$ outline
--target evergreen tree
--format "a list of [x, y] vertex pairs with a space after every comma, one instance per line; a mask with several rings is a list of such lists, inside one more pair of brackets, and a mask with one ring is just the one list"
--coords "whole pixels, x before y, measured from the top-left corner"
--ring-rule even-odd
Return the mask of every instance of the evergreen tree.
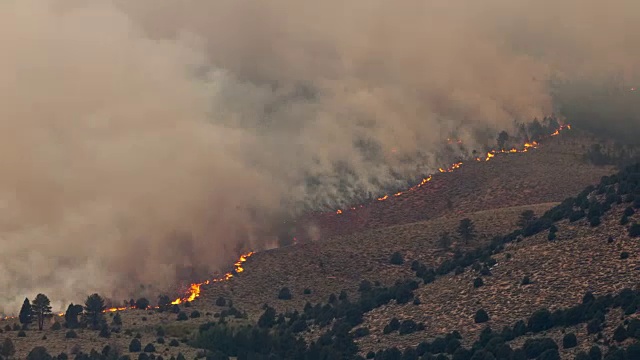
[[38, 294], [32, 303], [32, 312], [36, 317], [38, 322], [38, 326], [39, 330], [43, 330], [45, 317], [51, 314], [51, 308], [49, 299], [46, 295], [42, 294]]
[[89, 296], [85, 302], [85, 308], [84, 306], [85, 315], [93, 329], [98, 329], [101, 319], [102, 321], [103, 312], [106, 308], [105, 305], [104, 300], [99, 294], [93, 294]]
[[166, 295], [160, 295], [158, 298], [158, 307], [159, 311], [163, 312], [168, 310], [171, 304], [171, 302], [170, 298]]
[[27, 326], [32, 322], [33, 316], [32, 307], [30, 302], [28, 298], [25, 298], [21, 309], [19, 315], [19, 319], [20, 323], [26, 326]]
[[468, 218], [467, 218], [460, 220], [458, 231], [459, 234], [465, 243], [466, 244], [467, 244], [472, 240], [475, 238], [475, 228], [474, 224], [472, 220]]
[[83, 307], [80, 305], [75, 305], [71, 303], [66, 311], [64, 316], [66, 322], [66, 326], [71, 329], [76, 328], [79, 326], [78, 317], [83, 311]]
[[145, 310], [149, 307], [150, 303], [148, 299], [144, 298], [139, 298], [135, 303], [135, 307], [140, 310]]

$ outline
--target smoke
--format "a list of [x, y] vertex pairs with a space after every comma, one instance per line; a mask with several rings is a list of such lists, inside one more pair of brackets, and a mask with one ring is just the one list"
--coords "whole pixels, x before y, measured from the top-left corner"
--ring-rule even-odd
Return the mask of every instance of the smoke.
[[494, 141], [485, 136], [558, 110], [558, 97], [549, 84], [552, 78], [568, 82], [617, 76], [623, 83], [637, 81], [640, 6], [636, 2], [583, 0], [455, 1], [326, 1], [310, 3], [287, 0], [260, 1], [124, 0], [7, 0], [0, 2], [0, 144], [0, 289], [0, 311], [15, 312], [24, 298], [43, 291], [59, 309], [96, 291], [120, 300], [140, 291], [139, 284], [152, 284], [160, 289], [175, 283], [184, 268], [211, 271], [244, 248], [258, 248], [273, 241], [272, 221], [302, 210], [335, 207], [429, 172], [446, 160], [439, 156], [443, 141], [454, 134], [472, 149]]

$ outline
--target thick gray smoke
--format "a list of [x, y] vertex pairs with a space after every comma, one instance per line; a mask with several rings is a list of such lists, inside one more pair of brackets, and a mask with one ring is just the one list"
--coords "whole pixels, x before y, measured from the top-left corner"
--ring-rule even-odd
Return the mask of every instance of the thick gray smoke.
[[488, 140], [479, 134], [493, 134], [555, 110], [549, 79], [600, 79], [615, 75], [627, 82], [637, 79], [640, 27], [640, 5], [635, 1], [562, 0], [414, 1], [393, 2], [373, 0], [303, 2], [291, 0], [201, 1], [189, 0], [5, 0], [0, 2], [0, 207], [0, 311], [15, 312], [24, 297], [46, 292], [60, 308], [95, 291], [116, 298], [130, 297], [142, 283], [162, 288], [174, 284], [180, 267], [204, 267], [209, 271], [229, 260], [241, 248], [258, 248], [273, 240], [264, 235], [274, 217], [304, 209], [336, 206], [443, 165], [437, 155], [443, 141], [454, 133], [472, 148]]

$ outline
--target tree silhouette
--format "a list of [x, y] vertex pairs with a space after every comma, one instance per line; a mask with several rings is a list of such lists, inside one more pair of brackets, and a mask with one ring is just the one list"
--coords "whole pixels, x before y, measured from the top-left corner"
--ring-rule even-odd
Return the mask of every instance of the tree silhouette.
[[168, 310], [171, 304], [171, 302], [170, 298], [166, 295], [160, 295], [158, 298], [158, 307], [159, 311], [163, 312]]
[[66, 311], [64, 317], [65, 315], [66, 326], [71, 329], [76, 328], [79, 326], [78, 317], [83, 311], [83, 307], [80, 305], [74, 305], [72, 302], [68, 307], [67, 311]]
[[464, 240], [465, 244], [467, 244], [472, 240], [475, 238], [475, 228], [474, 224], [472, 220], [468, 218], [461, 219], [458, 228], [458, 232], [462, 239]]
[[139, 298], [135, 303], [136, 308], [140, 310], [145, 310], [149, 307], [150, 303], [146, 298]]
[[51, 308], [49, 299], [46, 295], [42, 294], [38, 294], [32, 303], [32, 309], [33, 313], [36, 317], [38, 322], [38, 329], [43, 331], [45, 317], [51, 314]]
[[97, 329], [99, 325], [103, 315], [103, 311], [107, 308], [105, 306], [104, 299], [100, 295], [96, 294], [91, 294], [85, 302], [85, 306], [84, 308], [85, 314], [93, 329]]
[[503, 132], [500, 132], [497, 138], [497, 140], [498, 148], [502, 150], [503, 149], [505, 148], [506, 143], [509, 139], [509, 136], [507, 132], [505, 131], [501, 131]]
[[32, 322], [33, 318], [33, 314], [31, 304], [28, 298], [25, 298], [21, 309], [19, 315], [19, 319], [20, 323], [26, 326], [27, 326]]

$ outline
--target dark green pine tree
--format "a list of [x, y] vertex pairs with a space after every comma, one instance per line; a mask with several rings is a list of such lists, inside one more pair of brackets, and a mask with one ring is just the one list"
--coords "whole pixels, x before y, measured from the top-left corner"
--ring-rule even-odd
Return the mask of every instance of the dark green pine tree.
[[36, 317], [38, 322], [38, 326], [39, 330], [43, 330], [44, 324], [44, 319], [51, 314], [51, 310], [50, 301], [46, 295], [42, 294], [38, 294], [34, 300], [32, 304], [32, 312]]
[[25, 299], [19, 314], [19, 319], [20, 323], [26, 326], [27, 326], [32, 322], [33, 318], [32, 306], [28, 298], [25, 298]]

